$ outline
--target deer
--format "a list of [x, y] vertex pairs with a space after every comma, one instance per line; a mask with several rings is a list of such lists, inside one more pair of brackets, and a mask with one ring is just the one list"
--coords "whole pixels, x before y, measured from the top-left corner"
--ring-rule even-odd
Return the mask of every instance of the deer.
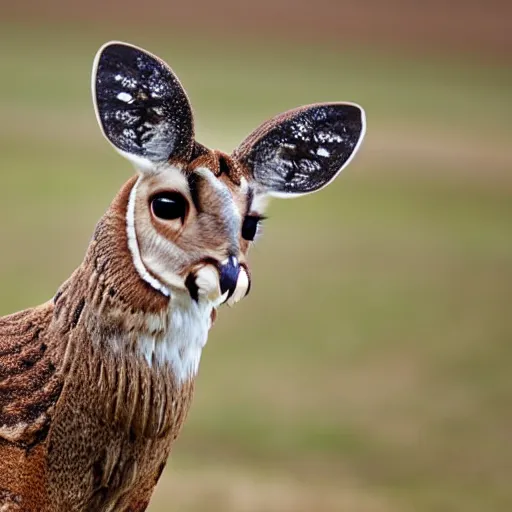
[[233, 306], [248, 294], [252, 285], [247, 253], [258, 234], [270, 198], [292, 198], [315, 192], [329, 185], [356, 155], [366, 130], [365, 112], [355, 103], [317, 103], [293, 109], [268, 120], [248, 136], [231, 154], [207, 148], [195, 140], [193, 113], [185, 91], [171, 68], [156, 56], [131, 44], [113, 41], [101, 46], [93, 62], [92, 93], [95, 112], [101, 131], [114, 149], [134, 165], [137, 173], [122, 187], [96, 227], [83, 261], [47, 303], [0, 318], [0, 510], [32, 512], [93, 511], [144, 512], [190, 409], [203, 346], [221, 305]]

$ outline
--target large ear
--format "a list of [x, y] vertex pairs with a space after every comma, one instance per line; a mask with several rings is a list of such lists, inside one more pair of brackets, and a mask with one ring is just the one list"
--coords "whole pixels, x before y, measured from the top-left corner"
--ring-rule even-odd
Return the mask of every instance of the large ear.
[[233, 156], [238, 159], [262, 188], [272, 195], [286, 197], [314, 192], [329, 184], [350, 161], [360, 146], [365, 132], [365, 113], [359, 105], [347, 103], [332, 103], [305, 106], [284, 113], [266, 122], [249, 136], [234, 152]]
[[118, 42], [110, 42], [100, 48], [94, 61], [92, 77], [92, 94], [98, 121], [106, 137], [120, 153], [142, 168], [150, 168], [171, 158], [188, 160], [192, 152], [194, 135], [192, 111], [184, 89], [170, 68], [158, 58], [134, 46]]

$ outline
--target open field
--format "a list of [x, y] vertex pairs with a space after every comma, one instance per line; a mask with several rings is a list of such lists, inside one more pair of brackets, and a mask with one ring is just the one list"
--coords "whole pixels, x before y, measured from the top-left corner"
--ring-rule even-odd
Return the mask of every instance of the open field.
[[264, 236], [252, 252], [253, 290], [250, 297], [234, 309], [222, 311], [205, 350], [193, 409], [149, 510], [265, 512], [347, 511], [354, 512], [466, 512], [511, 510], [512, 433], [512, 155], [510, 151], [512, 106], [512, 68], [488, 64], [475, 65], [453, 57], [414, 59], [369, 49], [344, 53], [299, 44], [268, 47], [154, 34], [133, 30], [40, 28], [0, 25], [3, 79], [0, 83], [0, 236], [0, 315], [47, 300], [81, 260], [95, 223], [132, 170], [103, 140], [94, 117], [89, 94], [89, 74], [94, 52], [105, 39], [121, 38], [149, 48], [171, 64], [187, 89], [196, 112], [198, 140], [228, 151], [266, 117], [300, 104], [328, 100], [354, 100], [366, 106], [369, 135], [360, 155], [337, 182], [320, 194], [293, 201], [274, 201]]

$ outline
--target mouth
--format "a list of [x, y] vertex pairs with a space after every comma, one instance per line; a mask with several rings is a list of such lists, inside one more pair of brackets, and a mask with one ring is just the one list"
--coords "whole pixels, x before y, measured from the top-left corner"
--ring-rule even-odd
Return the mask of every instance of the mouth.
[[206, 263], [197, 268], [188, 275], [185, 281], [185, 285], [189, 292], [192, 299], [197, 302], [208, 301], [216, 308], [225, 303], [231, 307], [244, 298], [250, 292], [250, 275], [247, 266], [239, 263], [235, 257], [231, 256], [221, 264], [215, 264], [211, 262]]

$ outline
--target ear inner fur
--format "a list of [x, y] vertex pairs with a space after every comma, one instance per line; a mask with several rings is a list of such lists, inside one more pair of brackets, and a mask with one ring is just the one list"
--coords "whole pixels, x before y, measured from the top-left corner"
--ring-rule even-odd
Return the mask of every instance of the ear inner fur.
[[365, 128], [364, 112], [358, 105], [346, 103], [325, 103], [301, 107], [284, 113], [266, 122], [246, 138], [233, 154], [234, 159], [239, 160], [241, 164], [263, 190], [273, 195], [284, 197], [314, 192], [329, 184], [351, 160], [357, 151], [364, 136]]
[[97, 117], [104, 134], [119, 152], [131, 160], [142, 170], [150, 168], [144, 162], [162, 163], [172, 159], [188, 161], [192, 154], [194, 142], [194, 132], [192, 111], [186, 94], [177, 77], [165, 62], [146, 51], [125, 43], [111, 42], [102, 47], [97, 54], [93, 68], [92, 90]]

